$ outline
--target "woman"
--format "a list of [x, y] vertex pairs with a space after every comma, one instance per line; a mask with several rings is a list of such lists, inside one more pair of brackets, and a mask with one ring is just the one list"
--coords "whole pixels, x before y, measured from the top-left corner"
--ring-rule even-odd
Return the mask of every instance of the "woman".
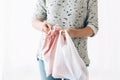
[[[80, 56], [86, 65], [87, 66], [89, 66], [90, 62], [89, 57], [88, 59], [87, 48], [87, 38], [90, 37], [94, 36], [97, 33], [98, 29], [98, 19], [97, 4], [97, 0], [38, 0], [36, 5], [36, 9], [33, 17], [33, 21], [32, 23], [33, 27], [37, 29], [38, 30], [45, 32], [47, 34], [52, 27], [57, 24], [63, 28], [64, 29], [66, 29], [73, 40], [74, 43], [78, 51]], [[44, 69], [44, 65], [43, 61], [42, 61], [39, 56], [40, 69], [42, 78], [42, 80], [62, 80], [60, 79], [56, 79], [51, 76], [51, 75], [47, 77], [46, 76]]]

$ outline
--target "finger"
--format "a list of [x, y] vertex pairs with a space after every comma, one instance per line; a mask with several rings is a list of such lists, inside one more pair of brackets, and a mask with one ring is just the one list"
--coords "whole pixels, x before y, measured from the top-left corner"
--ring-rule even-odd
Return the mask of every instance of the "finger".
[[45, 28], [48, 35], [50, 33], [52, 29], [52, 25], [49, 24], [45, 22], [45, 26], [47, 28]]
[[47, 28], [52, 29], [52, 25], [48, 23], [45, 21], [44, 20], [44, 24], [45, 24]]
[[42, 31], [46, 33], [47, 35], [48, 33], [48, 32], [50, 29], [46, 27], [48, 26], [44, 25], [46, 24], [42, 25]]
[[64, 29], [69, 33], [70, 32], [70, 28], [66, 28], [68, 29]]
[[63, 31], [62, 30], [62, 35], [64, 39], [65, 41], [66, 39], [65, 32]]
[[47, 35], [50, 30], [50, 29], [45, 26], [44, 25], [43, 30]]
[[47, 23], [48, 28], [49, 28], [51, 31], [53, 26], [51, 24]]
[[48, 28], [47, 23], [48, 22], [43, 22], [43, 27], [44, 27]]

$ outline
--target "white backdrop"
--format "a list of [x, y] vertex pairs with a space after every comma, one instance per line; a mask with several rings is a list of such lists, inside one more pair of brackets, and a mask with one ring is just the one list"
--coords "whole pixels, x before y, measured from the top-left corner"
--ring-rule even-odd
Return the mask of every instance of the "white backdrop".
[[[31, 24], [33, 8], [35, 0], [3, 0], [1, 1], [0, 2], [0, 80], [40, 80], [38, 64], [36, 60], [36, 51], [38, 47], [39, 39], [39, 31], [35, 30], [32, 26]], [[120, 34], [119, 27], [120, 26], [119, 21], [120, 17], [120, 13], [119, 9], [120, 5], [119, 6], [120, 1], [118, 0], [99, 0], [99, 30], [98, 34], [94, 37], [93, 38], [89, 38], [88, 43], [88, 48], [89, 54], [91, 61], [90, 67], [89, 68], [90, 80], [120, 80], [119, 74], [120, 72], [120, 48], [119, 50], [120, 44], [120, 38], [118, 35]]]

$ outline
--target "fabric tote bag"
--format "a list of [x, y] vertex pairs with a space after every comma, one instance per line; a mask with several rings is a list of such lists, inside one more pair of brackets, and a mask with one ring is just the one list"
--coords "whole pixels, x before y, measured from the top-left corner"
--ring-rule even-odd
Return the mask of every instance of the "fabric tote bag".
[[60, 31], [57, 43], [56, 50], [54, 58], [54, 60], [52, 72], [52, 76], [55, 78], [66, 78], [72, 80], [88, 80], [88, 72], [86, 67], [83, 61], [79, 55], [75, 46], [71, 38], [65, 29], [65, 41], [62, 35], [62, 30], [60, 30]]

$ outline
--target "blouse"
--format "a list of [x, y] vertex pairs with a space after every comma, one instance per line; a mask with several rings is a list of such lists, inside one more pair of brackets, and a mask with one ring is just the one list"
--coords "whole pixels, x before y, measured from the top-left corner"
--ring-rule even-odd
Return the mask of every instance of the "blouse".
[[[98, 28], [98, 15], [97, 0], [37, 0], [36, 3], [35, 11], [34, 11], [33, 15], [33, 19], [37, 19], [41, 20], [46, 21], [51, 24], [54, 25], [58, 24], [60, 26], [63, 28], [70, 28], [79, 29], [84, 28], [88, 26], [93, 30], [95, 36], [96, 32], [97, 34]], [[90, 62], [90, 60], [88, 56], [87, 46], [87, 42], [88, 38], [74, 38], [72, 39], [77, 49], [80, 56], [85, 63], [85, 64], [89, 64]]]

